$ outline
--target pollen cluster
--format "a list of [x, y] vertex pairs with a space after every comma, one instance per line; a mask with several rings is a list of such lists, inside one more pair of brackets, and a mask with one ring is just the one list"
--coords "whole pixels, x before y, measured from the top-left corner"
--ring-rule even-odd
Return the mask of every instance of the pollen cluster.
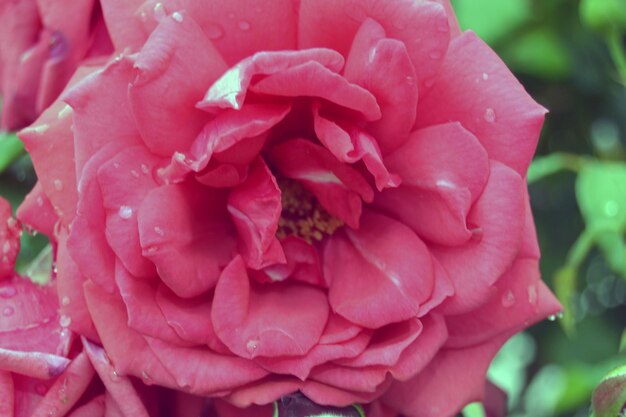
[[278, 181], [281, 192], [282, 213], [278, 223], [278, 229], [276, 235], [279, 240], [291, 235], [300, 237], [310, 244], [314, 241], [320, 241], [326, 236], [330, 236], [345, 223], [328, 213], [320, 204], [314, 195], [296, 181], [288, 179], [282, 179]]

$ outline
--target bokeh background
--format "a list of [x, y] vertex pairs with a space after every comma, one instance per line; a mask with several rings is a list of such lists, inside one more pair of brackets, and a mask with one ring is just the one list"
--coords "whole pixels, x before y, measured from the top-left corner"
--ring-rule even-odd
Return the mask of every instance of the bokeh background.
[[[562, 316], [552, 318], [515, 337], [502, 348], [489, 371], [489, 378], [508, 394], [508, 416], [525, 417], [588, 417], [592, 391], [612, 368], [626, 364], [626, 354], [619, 353], [626, 343], [626, 246], [624, 239], [626, 218], [626, 0], [452, 0], [462, 28], [473, 30], [497, 51], [533, 97], [550, 110], [528, 178], [531, 198], [542, 254], [541, 266], [544, 279], [557, 294], [566, 308]], [[0, 133], [0, 194], [17, 206], [36, 181], [31, 162], [14, 136]], [[18, 265], [19, 272], [44, 280], [37, 259], [48, 260], [45, 237], [24, 233]], [[485, 417], [484, 408], [477, 403], [464, 410], [464, 417]]]

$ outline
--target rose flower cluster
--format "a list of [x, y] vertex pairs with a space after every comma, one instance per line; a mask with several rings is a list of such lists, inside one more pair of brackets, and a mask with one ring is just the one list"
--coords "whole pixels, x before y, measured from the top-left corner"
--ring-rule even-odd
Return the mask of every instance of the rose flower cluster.
[[[562, 308], [538, 276], [539, 253], [525, 180], [546, 110], [532, 100], [494, 52], [471, 32], [461, 33], [447, 0], [164, 0], [101, 0], [99, 6], [115, 51], [104, 64], [83, 63], [59, 98], [19, 134], [32, 158], [39, 182], [17, 212], [21, 222], [48, 235], [54, 246], [59, 316], [90, 358], [98, 356], [117, 378], [124, 378], [136, 391], [158, 389], [169, 396], [208, 403], [217, 416], [272, 416], [272, 402], [296, 392], [318, 404], [342, 407], [360, 403], [368, 417], [447, 417], [483, 395], [486, 370], [494, 354], [510, 336]], [[100, 374], [107, 396], [116, 387]]]

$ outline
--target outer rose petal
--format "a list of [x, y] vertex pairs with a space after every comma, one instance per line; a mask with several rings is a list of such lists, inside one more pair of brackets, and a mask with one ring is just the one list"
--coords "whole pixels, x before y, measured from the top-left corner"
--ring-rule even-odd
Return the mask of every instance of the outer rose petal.
[[127, 48], [134, 52], [139, 50], [141, 46], [145, 41], [147, 36], [137, 18], [135, 12], [143, 2], [145, 0], [102, 0], [100, 1], [105, 21], [111, 35], [111, 37], [117, 51], [121, 51]]
[[449, 337], [446, 343], [447, 347], [458, 348], [483, 343], [501, 333], [518, 332], [527, 326], [529, 318], [539, 318], [562, 311], [561, 306], [540, 279], [538, 259], [518, 259], [512, 266], [498, 281], [494, 286], [496, 290], [492, 294], [488, 302], [478, 309], [463, 315], [455, 316], [447, 316], [446, 320], [449, 331]]
[[484, 387], [485, 373], [493, 357], [500, 347], [512, 334], [507, 334], [491, 339], [488, 342], [465, 349], [447, 349], [440, 351], [434, 359], [414, 378], [405, 382], [394, 382], [386, 393], [382, 396], [382, 401], [391, 408], [408, 417], [437, 417], [454, 415], [467, 403], [481, 399]]
[[378, 328], [391, 323], [415, 317], [418, 313], [420, 304], [428, 298], [433, 287], [433, 269], [431, 257], [425, 245], [408, 227], [387, 217], [367, 211], [362, 214], [361, 227], [357, 230], [346, 229], [346, 236], [337, 234], [331, 237], [324, 251], [324, 268], [325, 274], [330, 283], [329, 300], [333, 310], [352, 322], [368, 328]]
[[218, 336], [233, 352], [242, 357], [253, 358], [257, 356], [266, 356], [271, 357], [289, 355], [302, 355], [310, 351], [318, 341], [324, 329], [329, 313], [329, 309], [326, 297], [322, 291], [316, 288], [297, 283], [280, 283], [263, 286], [249, 282], [244, 263], [241, 257], [236, 257], [223, 272], [216, 288], [215, 293], [212, 314], [213, 325]]
[[531, 98], [496, 54], [473, 33], [467, 32], [452, 41], [447, 55], [434, 86], [428, 94], [423, 94], [418, 106], [417, 127], [424, 127], [453, 120], [458, 121], [479, 139], [487, 151], [491, 159], [495, 159], [511, 167], [524, 177], [535, 149], [546, 110]]
[[[207, 121], [207, 115], [194, 107], [195, 103], [202, 98], [204, 92], [227, 68], [218, 53], [193, 19], [186, 13], [182, 13], [180, 22], [172, 17], [164, 18], [144, 45], [135, 62], [136, 78], [131, 82], [129, 97], [133, 114], [142, 137], [150, 150], [159, 156], [170, 156], [173, 152], [186, 150]], [[167, 96], [167, 100], [163, 101], [162, 96]]]
[[20, 247], [21, 226], [12, 216], [11, 206], [7, 201], [0, 197], [0, 252], [2, 257], [0, 259], [0, 281], [10, 278], [14, 275], [14, 266]]
[[[486, 302], [492, 286], [503, 273], [507, 271], [517, 255], [520, 248], [525, 217], [524, 182], [515, 171], [500, 163], [492, 161], [490, 177], [484, 191], [468, 215], [468, 222], [477, 226], [480, 231], [477, 238], [460, 247], [431, 247], [432, 252], [447, 272], [453, 283], [455, 294], [444, 302], [443, 307], [446, 314], [457, 314], [470, 311]], [[499, 213], [495, 217], [492, 213]]]
[[50, 201], [44, 192], [40, 182], [38, 181], [17, 209], [16, 216], [21, 222], [29, 227], [42, 233], [54, 242], [54, 228], [58, 218]]
[[428, 83], [437, 73], [445, 55], [450, 37], [447, 17], [443, 7], [436, 3], [424, 1], [402, 0], [393, 2], [374, 0], [363, 1], [347, 0], [302, 0], [300, 8], [300, 18], [298, 38], [299, 48], [326, 47], [334, 49], [347, 56], [350, 45], [362, 21], [369, 17], [375, 20], [383, 26], [389, 37], [402, 41], [406, 46], [418, 79], [421, 91], [428, 90]]

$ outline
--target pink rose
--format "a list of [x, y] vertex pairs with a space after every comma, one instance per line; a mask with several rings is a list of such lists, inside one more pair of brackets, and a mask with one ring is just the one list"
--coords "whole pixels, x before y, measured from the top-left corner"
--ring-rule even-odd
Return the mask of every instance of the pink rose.
[[108, 56], [112, 51], [111, 42], [106, 30], [99, 4], [96, 0], [56, 1], [14, 0], [0, 0], [0, 94], [3, 100], [1, 127], [5, 129], [14, 130], [25, 126], [34, 121], [39, 114], [58, 97], [79, 64], [91, 62], [103, 62], [97, 57]]
[[[256, 5], [243, 1], [103, 1], [104, 15], [119, 56], [81, 81], [20, 135], [30, 151], [41, 182], [21, 209], [25, 223], [41, 223], [58, 241], [59, 292], [73, 301], [60, 309], [71, 319], [70, 328], [102, 343], [117, 373], [201, 396], [220, 398], [221, 416], [245, 413], [264, 416], [275, 399], [298, 390], [317, 403], [341, 406], [365, 403], [369, 416], [448, 417], [482, 394], [486, 368], [499, 347], [509, 336], [561, 309], [538, 275], [539, 253], [524, 179], [546, 111], [532, 100], [497, 56], [472, 33], [460, 33], [447, 1], [397, 1], [277, 0]], [[56, 228], [42, 220], [59, 215]]]

